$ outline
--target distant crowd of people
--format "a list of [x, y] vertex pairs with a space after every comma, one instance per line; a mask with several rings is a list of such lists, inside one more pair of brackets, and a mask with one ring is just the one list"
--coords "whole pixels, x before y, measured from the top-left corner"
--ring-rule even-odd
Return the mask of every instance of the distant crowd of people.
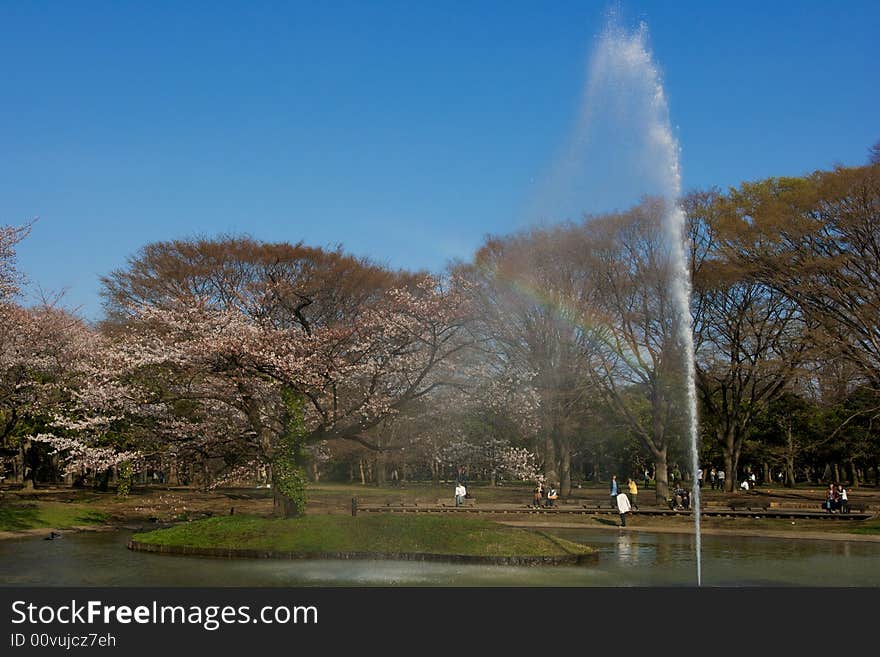
[[[717, 468], [713, 466], [709, 472], [709, 481], [712, 490], [717, 490], [721, 491], [725, 490], [726, 474], [723, 468]], [[757, 487], [758, 482], [756, 473], [747, 471], [738, 486], [743, 490], [748, 491]], [[702, 487], [702, 478], [700, 484]]]
[[[620, 513], [621, 526], [626, 526], [626, 514], [639, 509], [637, 502], [639, 490], [636, 480], [629, 478], [624, 486], [619, 483], [616, 474], [612, 474], [609, 491], [611, 506]], [[670, 495], [667, 499], [671, 509], [686, 511], [691, 509], [691, 491], [686, 486], [679, 472], [675, 469], [671, 473]], [[830, 484], [826, 492], [826, 498], [822, 506], [828, 513], [850, 513], [850, 507], [846, 488], [841, 484]], [[543, 481], [538, 481], [533, 490], [533, 498], [531, 506], [535, 508], [555, 508], [559, 495], [559, 484], [545, 485]], [[698, 470], [698, 481], [701, 487], [706, 477], [712, 490], [725, 491], [726, 474], [723, 468], [713, 467], [709, 470], [707, 478], [702, 468]], [[461, 506], [470, 496], [465, 485], [464, 472], [459, 468], [454, 492], [456, 506]], [[756, 473], [748, 471], [738, 486], [746, 491], [753, 490], [758, 484]], [[644, 469], [644, 478], [648, 482], [649, 472]]]

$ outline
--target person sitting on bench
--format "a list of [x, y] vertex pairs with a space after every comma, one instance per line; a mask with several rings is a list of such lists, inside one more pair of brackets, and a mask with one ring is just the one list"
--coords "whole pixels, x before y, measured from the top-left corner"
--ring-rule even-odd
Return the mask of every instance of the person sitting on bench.
[[673, 497], [675, 510], [688, 510], [690, 507], [689, 493], [685, 488], [679, 485], [674, 490]]
[[850, 509], [846, 490], [841, 483], [838, 487], [838, 504], [839, 508], [842, 513], [846, 514], [850, 513]]
[[558, 499], [558, 493], [556, 488], [551, 486], [547, 495], [547, 500], [545, 506], [548, 507], [553, 507], [556, 499]]
[[834, 483], [830, 484], [826, 495], [826, 499], [824, 505], [826, 512], [833, 513], [837, 511], [839, 497]]
[[455, 489], [455, 496], [456, 506], [461, 506], [467, 493], [464, 485], [459, 481]]
[[543, 483], [539, 482], [534, 490], [533, 506], [537, 508], [541, 506], [544, 490]]

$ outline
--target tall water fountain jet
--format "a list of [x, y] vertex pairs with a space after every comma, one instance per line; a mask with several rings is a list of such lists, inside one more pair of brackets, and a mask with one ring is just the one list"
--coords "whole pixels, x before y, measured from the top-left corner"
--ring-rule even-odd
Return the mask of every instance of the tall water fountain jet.
[[679, 203], [681, 192], [680, 148], [671, 126], [668, 102], [660, 74], [647, 43], [647, 28], [643, 22], [635, 32], [628, 34], [612, 21], [601, 36], [592, 65], [588, 93], [595, 93], [595, 85], [607, 78], [629, 89], [642, 103], [638, 113], [645, 132], [648, 164], [655, 173], [657, 185], [666, 202], [663, 220], [664, 236], [670, 259], [670, 274], [669, 287], [676, 309], [677, 329], [685, 360], [688, 435], [690, 446], [692, 481], [692, 508], [695, 525], [697, 576], [698, 587], [702, 581], [700, 511], [698, 428], [694, 343], [690, 302], [692, 287], [686, 240], [686, 216]]
[[[687, 412], [687, 430], [690, 447], [693, 486], [691, 498], [696, 540], [697, 585], [702, 583], [697, 399], [695, 377], [694, 343], [690, 305], [691, 280], [686, 243], [686, 216], [679, 204], [681, 193], [680, 148], [671, 126], [669, 108], [661, 76], [648, 45], [647, 28], [643, 22], [636, 31], [626, 31], [612, 14], [592, 54], [579, 117], [564, 151], [557, 159], [536, 200], [542, 210], [558, 215], [575, 208], [550, 207], [571, 194], [580, 180], [600, 180], [589, 196], [599, 198], [607, 187], [625, 182], [623, 192], [660, 195], [665, 201], [662, 233], [669, 259], [669, 293], [675, 305], [676, 327], [685, 361]], [[606, 126], [606, 133], [598, 133], [596, 125]], [[595, 171], [584, 171], [592, 164], [597, 167]]]

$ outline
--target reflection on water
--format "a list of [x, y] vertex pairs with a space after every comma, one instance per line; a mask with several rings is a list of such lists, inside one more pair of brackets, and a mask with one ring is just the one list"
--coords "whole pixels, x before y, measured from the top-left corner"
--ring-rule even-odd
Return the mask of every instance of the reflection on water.
[[[580, 529], [555, 530], [560, 536], [597, 547], [601, 551], [598, 565], [582, 567], [492, 567], [452, 564], [384, 561], [312, 561], [228, 560], [146, 554], [126, 550], [129, 531], [67, 534], [63, 540], [49, 541], [33, 538], [0, 541], [0, 586], [56, 585], [63, 586], [513, 586], [695, 586], [694, 540], [690, 535]], [[711, 586], [880, 586], [880, 543], [706, 536], [703, 540], [703, 584]]]
[[628, 533], [620, 533], [618, 537], [616, 549], [616, 554], [619, 561], [628, 563], [635, 566], [639, 561], [639, 546], [637, 541], [634, 541], [633, 534]]

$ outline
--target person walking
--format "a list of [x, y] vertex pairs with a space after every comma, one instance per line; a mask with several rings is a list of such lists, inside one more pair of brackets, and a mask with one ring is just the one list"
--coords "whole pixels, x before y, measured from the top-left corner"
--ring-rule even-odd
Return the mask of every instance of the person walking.
[[628, 491], [630, 504], [634, 510], [638, 510], [637, 500], [638, 492], [638, 488], [636, 483], [631, 477], [628, 481]]
[[725, 489], [725, 483], [726, 475], [724, 469], [719, 469], [717, 473], [718, 485], [719, 490], [723, 492]]
[[616, 505], [616, 498], [620, 492], [617, 479], [616, 474], [612, 474], [610, 486], [610, 493], [612, 508]]
[[615, 501], [620, 517], [621, 527], [626, 527], [626, 514], [631, 511], [631, 506], [625, 493], [620, 493], [616, 496]]
[[716, 490], [717, 476], [717, 472], [714, 466], [710, 470], [710, 483], [712, 491]]

